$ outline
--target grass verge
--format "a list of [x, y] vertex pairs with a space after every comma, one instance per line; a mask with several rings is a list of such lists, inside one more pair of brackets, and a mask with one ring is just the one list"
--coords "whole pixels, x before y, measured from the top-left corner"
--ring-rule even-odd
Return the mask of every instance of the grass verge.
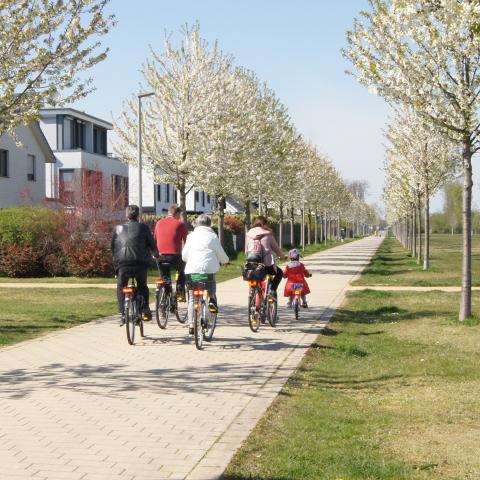
[[[478, 454], [480, 377], [478, 344], [480, 340], [480, 324], [475, 320], [469, 325], [461, 325], [456, 321], [459, 295], [434, 292], [422, 294], [403, 292], [381, 292], [368, 290], [350, 294], [325, 331], [311, 348], [299, 368], [234, 458], [223, 476], [224, 480], [309, 480], [471, 480], [480, 478], [480, 460]], [[480, 295], [474, 294], [474, 305], [480, 307]]]
[[117, 311], [116, 299], [112, 291], [102, 289], [82, 288], [71, 290], [43, 288], [37, 289], [0, 289], [0, 347], [32, 338], [49, 332], [74, 326], [113, 314]]
[[[433, 234], [431, 238], [431, 265], [429, 271], [423, 271], [422, 265], [418, 264], [395, 238], [389, 237], [384, 241], [364, 273], [354, 284], [359, 285], [386, 285], [417, 286], [460, 286], [461, 279], [462, 235], [455, 235]], [[472, 239], [472, 280], [474, 286], [480, 286], [480, 235], [475, 235]]]

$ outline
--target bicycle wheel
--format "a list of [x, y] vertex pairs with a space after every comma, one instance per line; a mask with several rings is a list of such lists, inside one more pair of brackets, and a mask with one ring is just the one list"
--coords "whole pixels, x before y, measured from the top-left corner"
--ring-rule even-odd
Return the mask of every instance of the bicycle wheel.
[[203, 313], [204, 323], [204, 339], [208, 342], [212, 341], [213, 336], [216, 326], [217, 317], [217, 313], [210, 312], [209, 308], [207, 303], [204, 303], [203, 307], [204, 315]]
[[187, 321], [188, 317], [188, 309], [189, 293], [187, 288], [186, 293], [185, 302], [178, 302], [178, 300], [176, 300], [175, 316], [178, 322], [182, 324], [183, 324]]
[[268, 301], [267, 306], [267, 319], [270, 325], [273, 329], [276, 325], [278, 312], [277, 311], [277, 301], [276, 299], [272, 299], [272, 301]]
[[169, 312], [168, 313], [167, 302], [168, 295], [164, 288], [162, 287], [159, 293], [156, 297], [156, 303], [155, 307], [156, 315], [156, 320], [158, 325], [161, 329], [165, 329], [167, 325]]
[[204, 336], [202, 326], [202, 317], [201, 310], [194, 310], [194, 334], [195, 344], [197, 349], [201, 350], [203, 346], [203, 342]]
[[258, 331], [260, 324], [260, 313], [257, 309], [257, 297], [260, 295], [257, 289], [250, 293], [248, 310], [249, 322], [249, 326], [253, 333]]
[[299, 316], [299, 302], [298, 298], [295, 298], [293, 304], [294, 311], [295, 317], [295, 319], [298, 320]]
[[136, 315], [134, 304], [130, 298], [126, 303], [125, 312], [126, 330], [127, 336], [127, 340], [130, 345], [134, 344], [135, 337], [135, 333]]

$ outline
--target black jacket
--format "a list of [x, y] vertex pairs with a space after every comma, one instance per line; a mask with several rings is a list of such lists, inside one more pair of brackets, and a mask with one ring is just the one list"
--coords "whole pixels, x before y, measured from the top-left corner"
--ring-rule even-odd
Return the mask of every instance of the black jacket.
[[147, 268], [150, 263], [152, 254], [158, 255], [158, 251], [150, 229], [146, 224], [135, 221], [130, 221], [124, 224], [116, 226], [113, 233], [111, 245], [115, 270], [124, 266], [139, 266], [143, 265]]

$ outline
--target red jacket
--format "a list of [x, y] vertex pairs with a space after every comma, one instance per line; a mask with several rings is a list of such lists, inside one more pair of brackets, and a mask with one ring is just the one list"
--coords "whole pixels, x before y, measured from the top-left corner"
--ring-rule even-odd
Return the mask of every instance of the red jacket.
[[301, 262], [290, 262], [285, 268], [283, 275], [284, 278], [287, 278], [287, 282], [285, 286], [284, 295], [285, 297], [289, 297], [293, 294], [292, 289], [292, 284], [302, 284], [303, 286], [302, 295], [310, 294], [310, 290], [308, 284], [304, 278], [312, 276], [309, 272]]
[[170, 216], [157, 221], [154, 232], [154, 237], [157, 243], [158, 250], [160, 254], [176, 254], [181, 255], [182, 249], [188, 234], [188, 229], [185, 223]]

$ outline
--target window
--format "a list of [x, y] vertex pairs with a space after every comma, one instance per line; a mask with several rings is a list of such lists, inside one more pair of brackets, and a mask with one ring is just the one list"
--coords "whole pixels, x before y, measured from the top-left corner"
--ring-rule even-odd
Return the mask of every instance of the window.
[[178, 204], [178, 192], [175, 188], [174, 190], [174, 203], [177, 204]]
[[94, 145], [93, 149], [95, 153], [103, 155], [107, 155], [107, 132], [105, 129], [98, 126], [93, 126], [93, 141]]
[[28, 154], [27, 157], [27, 180], [30, 181], [36, 181], [36, 158], [34, 155]]
[[170, 202], [170, 184], [166, 184], [165, 187], [165, 202], [168, 203]]
[[207, 194], [207, 203], [211, 204], [209, 203], [211, 203], [211, 199], [209, 194]]
[[158, 184], [157, 187], [157, 201], [160, 202], [162, 201], [161, 192], [161, 184]]
[[74, 200], [75, 184], [75, 174], [73, 169], [59, 169], [59, 193], [60, 201], [68, 205], [72, 205]]
[[0, 177], [9, 177], [8, 151], [6, 150], [1, 150], [0, 148]]
[[199, 200], [199, 192], [197, 191], [195, 191], [195, 202], [198, 202]]
[[205, 193], [206, 192], [202, 191], [202, 207], [205, 207]]
[[112, 205], [113, 209], [120, 209], [125, 208], [128, 204], [128, 178], [118, 175], [112, 175]]
[[85, 123], [77, 119], [72, 119], [70, 123], [71, 127], [71, 149], [85, 149]]
[[94, 208], [101, 207], [103, 202], [103, 176], [102, 172], [98, 171], [85, 169], [82, 173], [82, 187], [83, 199], [86, 207]]

